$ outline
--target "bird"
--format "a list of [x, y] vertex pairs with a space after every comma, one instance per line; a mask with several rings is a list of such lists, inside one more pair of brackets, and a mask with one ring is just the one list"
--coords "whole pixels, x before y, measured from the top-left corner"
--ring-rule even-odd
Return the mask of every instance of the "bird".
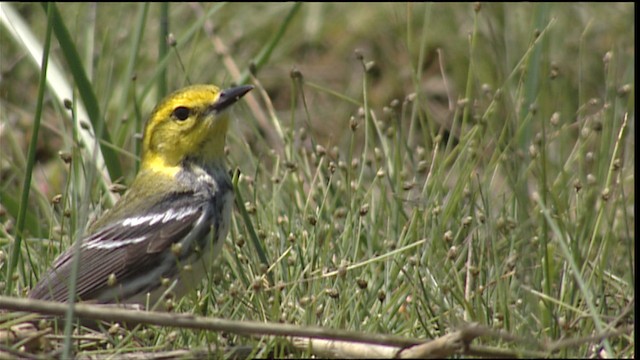
[[[56, 258], [53, 263], [28, 294], [28, 298], [61, 302], [76, 301], [101, 304], [134, 304], [150, 306], [165, 297], [182, 297], [199, 284], [220, 251], [229, 230], [234, 198], [231, 178], [225, 164], [225, 138], [230, 122], [227, 109], [255, 87], [244, 85], [223, 89], [213, 85], [201, 84], [188, 86], [170, 94], [158, 103], [144, 126], [140, 169], [129, 188], [117, 202], [90, 226], [85, 235]], [[79, 263], [75, 279], [72, 272], [76, 251]], [[75, 281], [75, 289], [72, 294], [70, 284]]]

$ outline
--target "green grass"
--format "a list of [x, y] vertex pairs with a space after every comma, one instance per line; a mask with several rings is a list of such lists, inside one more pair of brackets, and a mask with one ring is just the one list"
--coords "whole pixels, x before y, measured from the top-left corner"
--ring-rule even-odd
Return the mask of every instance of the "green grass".
[[[117, 198], [110, 184], [129, 184], [135, 175], [138, 134], [147, 115], [161, 96], [190, 82], [226, 85], [247, 81], [259, 87], [231, 113], [236, 123], [228, 137], [229, 167], [240, 170], [236, 191], [240, 200], [219, 266], [211, 272], [201, 291], [179, 303], [177, 311], [233, 319], [291, 323], [429, 339], [445, 334], [471, 321], [540, 342], [583, 337], [618, 329], [633, 329], [635, 291], [634, 204], [635, 141], [633, 4], [483, 4], [476, 12], [473, 4], [285, 4], [109, 4], [57, 4], [60, 16], [53, 14], [49, 74], [57, 63], [67, 83], [39, 84], [41, 70], [5, 26], [0, 33], [0, 201], [2, 208], [0, 235], [0, 280], [6, 295], [23, 296], [58, 254]], [[149, 328], [128, 337], [113, 336], [106, 350], [73, 349], [90, 353], [151, 349], [194, 348], [209, 343], [258, 345], [260, 340], [228, 334]], [[588, 357], [603, 349], [614, 357], [634, 356], [632, 330], [604, 341], [579, 343], [550, 356]], [[48, 20], [44, 5], [12, 4], [41, 44], [45, 43]], [[263, 338], [267, 350], [283, 355], [284, 341]], [[503, 348], [514, 346], [481, 339], [482, 344]], [[177, 39], [175, 46], [165, 46], [167, 31]], [[59, 151], [72, 157], [69, 165], [60, 160]], [[54, 95], [71, 86], [75, 95]], [[68, 96], [74, 111], [65, 110], [64, 96]], [[44, 93], [44, 104], [38, 105], [38, 92]], [[40, 122], [38, 138], [30, 138]]]

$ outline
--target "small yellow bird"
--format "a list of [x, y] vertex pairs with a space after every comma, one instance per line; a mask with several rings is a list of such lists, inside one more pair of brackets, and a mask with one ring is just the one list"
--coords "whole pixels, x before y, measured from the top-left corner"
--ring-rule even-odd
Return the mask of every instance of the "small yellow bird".
[[49, 270], [29, 293], [30, 298], [65, 302], [69, 299], [70, 285], [75, 280], [75, 300], [102, 303], [154, 304], [171, 285], [175, 296], [182, 296], [200, 282], [212, 260], [220, 252], [223, 241], [228, 233], [234, 197], [231, 180], [225, 165], [224, 148], [229, 119], [226, 110], [254, 87], [249, 85], [222, 90], [212, 85], [193, 85], [170, 94], [155, 108], [144, 129], [141, 168], [126, 194], [88, 229], [88, 235], [79, 240], [79, 267], [76, 280], [72, 279], [72, 273], [75, 245], [60, 255]]

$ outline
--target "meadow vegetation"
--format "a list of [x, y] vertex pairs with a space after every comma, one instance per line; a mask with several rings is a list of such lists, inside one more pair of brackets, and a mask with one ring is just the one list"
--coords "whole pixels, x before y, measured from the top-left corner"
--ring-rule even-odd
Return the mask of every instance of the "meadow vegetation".
[[[110, 207], [137, 172], [141, 128], [155, 103], [170, 91], [191, 83], [252, 84], [258, 86], [232, 112], [233, 125], [227, 140], [228, 166], [236, 171], [237, 208], [220, 260], [198, 292], [174, 305], [172, 310], [228, 319], [276, 322], [432, 339], [472, 322], [542, 343], [620, 332], [617, 336], [578, 343], [547, 355], [563, 357], [634, 357], [635, 205], [634, 5], [630, 3], [582, 4], [389, 4], [288, 3], [272, 4], [51, 4], [60, 14], [48, 16], [46, 4], [7, 4], [16, 11], [8, 21], [21, 19], [44, 47], [51, 31], [49, 75], [59, 66], [61, 79], [41, 83], [42, 70], [26, 49], [24, 37], [9, 30], [5, 19], [0, 30], [0, 277], [4, 295], [23, 296], [56, 256], [84, 232], [85, 226]], [[261, 345], [255, 356], [284, 355], [285, 341], [151, 326], [131, 336], [124, 329], [110, 334], [103, 347], [75, 350], [91, 354], [195, 348], [207, 343]], [[484, 345], [509, 349], [516, 345], [487, 340]]]

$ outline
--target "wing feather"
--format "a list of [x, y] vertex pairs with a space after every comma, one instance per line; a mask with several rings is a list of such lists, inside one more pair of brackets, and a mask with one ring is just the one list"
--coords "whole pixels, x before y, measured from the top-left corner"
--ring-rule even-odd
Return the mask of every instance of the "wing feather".
[[[174, 196], [173, 201], [164, 201], [164, 206], [156, 206], [144, 216], [122, 219], [112, 222], [85, 238], [81, 246], [79, 269], [76, 281], [76, 293], [79, 300], [98, 300], [102, 292], [109, 289], [107, 278], [113, 273], [118, 284], [121, 284], [144, 273], [148, 269], [155, 266], [165, 258], [161, 253], [186, 236], [192, 231], [205, 210], [202, 202], [194, 201], [193, 196]], [[68, 298], [68, 286], [71, 276], [74, 252], [76, 248], [75, 244], [58, 257], [49, 272], [42, 278], [28, 296], [33, 298], [65, 302]], [[121, 294], [125, 297], [132, 294]]]

